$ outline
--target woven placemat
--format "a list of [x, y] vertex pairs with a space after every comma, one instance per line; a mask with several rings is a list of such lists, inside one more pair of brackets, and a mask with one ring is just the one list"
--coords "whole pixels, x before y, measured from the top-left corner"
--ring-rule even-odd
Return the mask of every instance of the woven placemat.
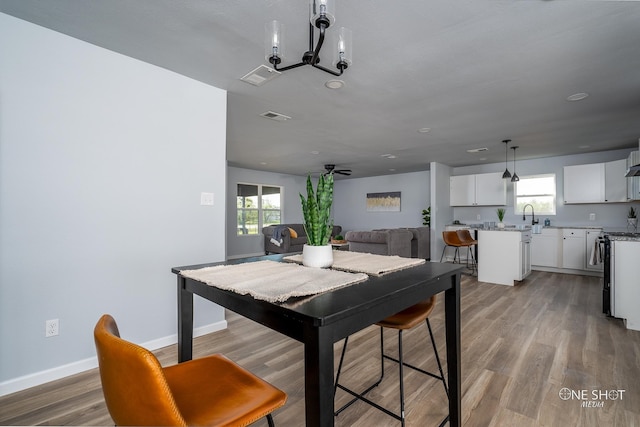
[[290, 263], [284, 263], [267, 260], [231, 265], [222, 265], [193, 270], [186, 270], [179, 272], [182, 276], [193, 279], [221, 289], [235, 292], [244, 295], [248, 294], [257, 299], [272, 302], [283, 302], [290, 298], [314, 295], [364, 281], [368, 279], [367, 274], [356, 274], [328, 269], [312, 268]]
[[[365, 253], [337, 250], [333, 252], [333, 262], [331, 269], [351, 272], [364, 273], [374, 276], [379, 276], [423, 264], [427, 261], [423, 259], [415, 258], [408, 258], [396, 256], [389, 256]], [[300, 264], [302, 263], [302, 254], [288, 256], [283, 258], [284, 260]]]

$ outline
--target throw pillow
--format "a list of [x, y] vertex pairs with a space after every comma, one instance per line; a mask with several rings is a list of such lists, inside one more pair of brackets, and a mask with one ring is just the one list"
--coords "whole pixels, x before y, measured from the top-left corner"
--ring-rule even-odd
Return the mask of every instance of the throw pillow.
[[290, 233], [290, 237], [293, 239], [298, 238], [298, 236], [297, 232], [293, 229], [288, 227]]

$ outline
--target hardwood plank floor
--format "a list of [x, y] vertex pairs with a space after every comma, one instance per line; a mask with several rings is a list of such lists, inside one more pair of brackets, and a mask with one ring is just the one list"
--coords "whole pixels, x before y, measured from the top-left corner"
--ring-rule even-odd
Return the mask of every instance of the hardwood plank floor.
[[[607, 318], [601, 314], [601, 278], [536, 272], [515, 288], [476, 282], [475, 278], [463, 275], [461, 308], [463, 420], [465, 426], [568, 426], [640, 426], [640, 332], [626, 330], [619, 320]], [[304, 414], [303, 345], [232, 313], [228, 313], [228, 329], [197, 338], [194, 347], [194, 358], [219, 351], [287, 392], [289, 397], [288, 403], [274, 414], [278, 426], [303, 426]], [[0, 398], [0, 425], [113, 425], [104, 404], [97, 369]], [[437, 425], [447, 412], [446, 399], [441, 383], [407, 369], [405, 373], [407, 426]], [[341, 382], [356, 389], [378, 377], [378, 328], [370, 327], [352, 336]], [[437, 369], [425, 326], [420, 326], [404, 334], [405, 360], [428, 370]], [[399, 422], [358, 401], [335, 419], [338, 426], [397, 426]], [[400, 407], [397, 398], [398, 382], [397, 367], [387, 361], [384, 382], [370, 393], [371, 398], [396, 410]], [[431, 319], [441, 358], [445, 355], [443, 298], [440, 298]], [[154, 352], [164, 365], [174, 364], [178, 358], [175, 345]], [[390, 353], [397, 352], [396, 332], [385, 331], [385, 346]], [[561, 399], [559, 393], [564, 388], [587, 395], [587, 400]], [[336, 397], [336, 405], [346, 401], [349, 396], [339, 391]], [[341, 346], [339, 342], [334, 348], [337, 363]], [[601, 398], [592, 400], [593, 393], [603, 393]], [[267, 426], [262, 419], [255, 426]], [[622, 390], [617, 396], [611, 390]]]

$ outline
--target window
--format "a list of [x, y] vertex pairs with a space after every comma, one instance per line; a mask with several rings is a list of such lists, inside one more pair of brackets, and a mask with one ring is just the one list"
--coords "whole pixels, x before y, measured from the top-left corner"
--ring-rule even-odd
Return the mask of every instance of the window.
[[515, 213], [521, 213], [526, 205], [530, 203], [533, 207], [536, 215], [556, 215], [556, 185], [555, 174], [546, 174], [544, 175], [537, 175], [520, 177], [519, 181], [515, 183], [514, 193], [515, 195]]
[[270, 225], [281, 223], [281, 197], [282, 191], [281, 187], [268, 186], [257, 184], [237, 184], [237, 235], [256, 235], [260, 233], [263, 227]]

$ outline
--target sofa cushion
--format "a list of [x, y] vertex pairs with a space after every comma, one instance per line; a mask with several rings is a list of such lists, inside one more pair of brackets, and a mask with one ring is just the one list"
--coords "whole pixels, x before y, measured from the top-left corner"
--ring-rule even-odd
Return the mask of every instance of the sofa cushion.
[[298, 234], [293, 228], [289, 227], [288, 227], [291, 238], [294, 239], [298, 238]]

